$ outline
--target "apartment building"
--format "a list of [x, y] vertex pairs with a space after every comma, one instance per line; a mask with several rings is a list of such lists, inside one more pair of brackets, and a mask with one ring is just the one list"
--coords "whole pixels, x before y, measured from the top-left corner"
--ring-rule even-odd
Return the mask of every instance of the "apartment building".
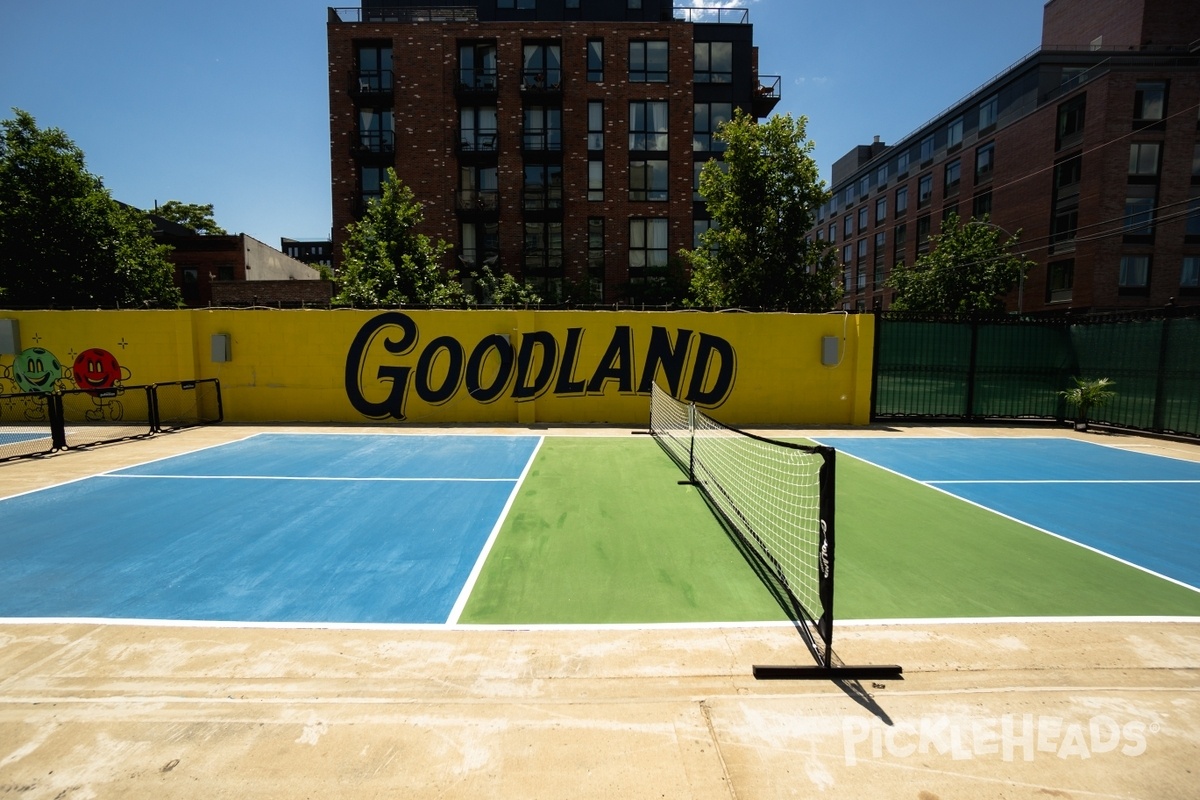
[[722, 154], [713, 130], [738, 107], [760, 118], [768, 115], [780, 99], [778, 76], [760, 76], [747, 9], [676, 9], [666, 0], [364, 0], [361, 8], [330, 8], [328, 27], [331, 152], [335, 265], [339, 259], [346, 225], [361, 215], [391, 166], [424, 206], [425, 233], [455, 245], [447, 265], [467, 273], [485, 264], [527, 280], [549, 301], [632, 302], [652, 297], [678, 250], [690, 248], [709, 220], [695, 189], [701, 164]]
[[887, 309], [892, 299], [885, 282], [896, 263], [911, 264], [925, 252], [947, 215], [982, 219], [1008, 233], [1020, 232], [1020, 252], [1037, 264], [1005, 300], [1010, 311], [1113, 310], [1200, 303], [1200, 4], [1163, 0], [1051, 0], [1045, 4], [1041, 47], [891, 146], [879, 141], [857, 147], [832, 166], [831, 201], [820, 209], [812, 236], [837, 248], [842, 264], [847, 310]]

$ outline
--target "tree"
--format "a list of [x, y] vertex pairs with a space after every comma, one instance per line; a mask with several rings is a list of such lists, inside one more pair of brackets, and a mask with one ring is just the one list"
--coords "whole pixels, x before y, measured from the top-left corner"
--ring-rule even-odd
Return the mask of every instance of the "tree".
[[203, 235], [226, 235], [228, 231], [217, 225], [213, 217], [213, 204], [186, 204], [176, 200], [170, 200], [155, 209], [154, 214], [160, 217], [179, 224]]
[[701, 235], [701, 247], [681, 253], [692, 266], [690, 302], [694, 305], [787, 308], [792, 310], [820, 312], [832, 309], [841, 296], [835, 252], [822, 242], [805, 240], [812, 227], [816, 209], [829, 198], [811, 155], [814, 145], [806, 136], [807, 118], [775, 115], [761, 124], [739, 109], [732, 120], [721, 125], [714, 136], [727, 144], [723, 163], [712, 159], [702, 168], [699, 187], [714, 225]]
[[533, 286], [527, 282], [521, 282], [503, 270], [493, 271], [490, 265], [485, 263], [477, 269], [470, 272], [475, 295], [470, 302], [477, 302], [492, 305], [528, 305], [543, 303], [543, 298], [539, 296]]
[[897, 310], [923, 311], [949, 313], [1002, 312], [1005, 308], [1005, 296], [1034, 264], [1015, 251], [1021, 233], [1011, 234], [988, 222], [987, 216], [961, 223], [957, 215], [952, 214], [943, 221], [941, 232], [931, 237], [931, 250], [909, 267], [897, 265], [889, 279], [888, 286], [896, 291], [891, 308]]
[[339, 276], [340, 290], [334, 303], [364, 307], [401, 304], [450, 305], [466, 302], [467, 295], [454, 270], [444, 270], [440, 263], [452, 246], [442, 240], [434, 241], [416, 230], [423, 221], [423, 208], [410, 188], [401, 182], [393, 169], [389, 167], [380, 197], [371, 200], [362, 219], [347, 226], [348, 238], [343, 247], [343, 266]]
[[0, 140], [0, 299], [13, 306], [94, 307], [98, 306], [177, 307], [183, 298], [173, 283], [174, 269], [166, 257], [170, 249], [154, 243], [151, 224], [144, 213], [115, 202], [100, 179], [87, 171], [83, 152], [60, 129], [39, 129], [33, 116], [16, 108], [14, 118], [0, 123], [4, 133]]

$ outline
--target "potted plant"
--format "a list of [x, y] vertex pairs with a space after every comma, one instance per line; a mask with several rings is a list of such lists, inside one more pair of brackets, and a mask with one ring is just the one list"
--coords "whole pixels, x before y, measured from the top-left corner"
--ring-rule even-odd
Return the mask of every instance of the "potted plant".
[[1116, 392], [1110, 388], [1115, 382], [1107, 378], [1089, 379], [1073, 377], [1076, 387], [1059, 392], [1069, 406], [1076, 408], [1075, 430], [1085, 432], [1088, 428], [1088, 419], [1091, 411], [1103, 405], [1116, 396]]

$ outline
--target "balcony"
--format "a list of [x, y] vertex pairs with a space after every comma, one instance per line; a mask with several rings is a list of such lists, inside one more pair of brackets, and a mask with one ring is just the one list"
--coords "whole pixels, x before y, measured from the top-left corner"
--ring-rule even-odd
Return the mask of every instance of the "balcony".
[[377, 99], [381, 97], [391, 98], [394, 84], [392, 70], [353, 70], [348, 77], [348, 90], [351, 96], [360, 100]]
[[470, 129], [468, 130], [460, 130], [459, 140], [456, 148], [459, 155], [495, 155], [498, 151], [498, 131], [493, 129]]
[[553, 187], [530, 187], [522, 190], [522, 207], [524, 211], [559, 211], [563, 208], [562, 186]]
[[710, 7], [677, 7], [673, 9], [674, 19], [697, 24], [749, 24], [749, 10], [744, 8]]
[[462, 97], [494, 97], [498, 90], [498, 70], [492, 69], [464, 68], [459, 71], [458, 83], [456, 87], [456, 94]]
[[485, 216], [497, 213], [499, 209], [499, 192], [495, 190], [471, 190], [459, 190], [456, 195], [456, 210], [465, 213], [478, 213]]
[[360, 131], [356, 137], [351, 140], [351, 150], [353, 155], [362, 156], [378, 156], [391, 157], [395, 151], [395, 135], [393, 131], [382, 130], [378, 131]]
[[766, 117], [772, 112], [781, 99], [781, 76], [766, 75], [758, 77], [754, 92], [754, 97], [752, 103], [752, 111], [756, 117]]
[[561, 96], [562, 92], [562, 71], [557, 69], [549, 70], [525, 70], [522, 74], [521, 90], [523, 94], [533, 97]]

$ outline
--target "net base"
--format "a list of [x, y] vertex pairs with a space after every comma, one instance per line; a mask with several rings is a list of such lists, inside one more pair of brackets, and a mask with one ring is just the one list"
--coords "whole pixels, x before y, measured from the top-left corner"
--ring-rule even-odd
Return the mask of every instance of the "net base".
[[832, 666], [810, 665], [753, 665], [753, 677], [758, 680], [858, 680], [903, 679], [903, 668], [898, 665], [842, 665]]

